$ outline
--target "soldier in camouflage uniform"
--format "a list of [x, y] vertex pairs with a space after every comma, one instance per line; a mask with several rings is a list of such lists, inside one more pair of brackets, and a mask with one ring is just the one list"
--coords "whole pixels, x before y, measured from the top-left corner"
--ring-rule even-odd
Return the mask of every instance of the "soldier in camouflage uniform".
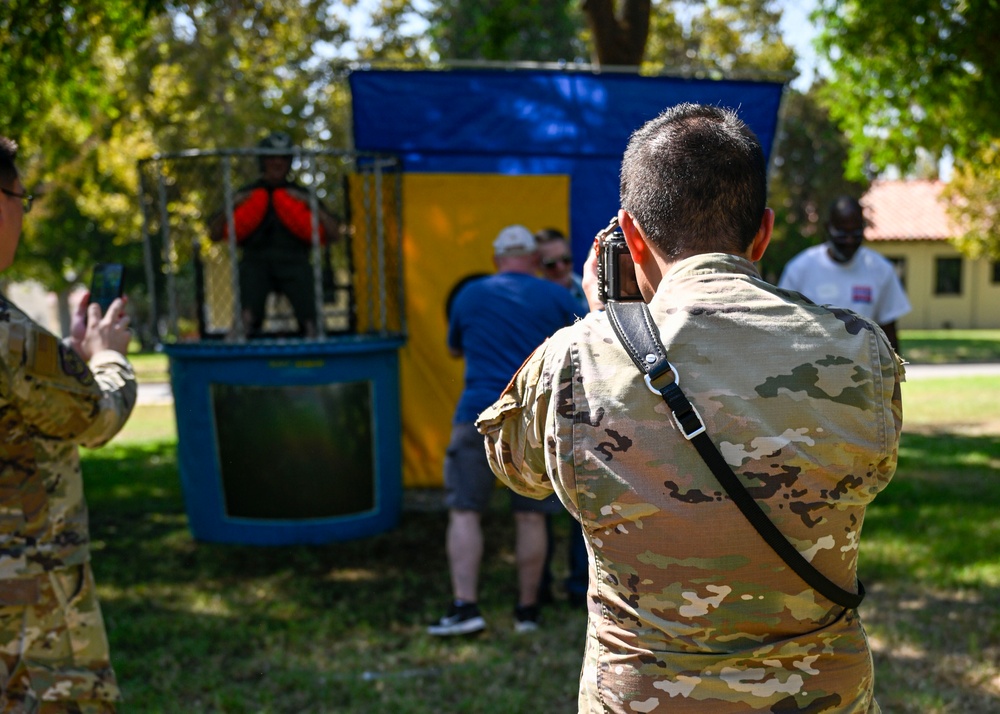
[[[663, 399], [648, 390], [602, 312], [594, 310], [583, 320], [556, 333], [530, 357], [501, 397], [478, 418], [492, 468], [514, 491], [540, 498], [553, 492], [581, 523], [590, 553], [589, 623], [579, 697], [579, 712], [876, 712], [871, 655], [858, 612], [837, 606], [809, 587], [774, 553], [732, 502], [691, 443], [680, 434]], [[715, 107], [681, 104], [634, 133], [623, 161], [620, 223], [637, 267], [637, 278], [682, 387], [703, 418], [708, 433], [745, 486], [789, 541], [827, 577], [854, 593], [860, 533], [867, 504], [885, 487], [895, 470], [901, 421], [901, 363], [877, 325], [848, 311], [825, 308], [764, 282], [755, 267], [770, 238], [774, 215], [765, 205], [765, 162], [757, 138], [732, 112]], [[594, 257], [587, 262], [585, 285], [596, 308]]]
[[[122, 300], [115, 300], [103, 317], [99, 306], [82, 303], [74, 315], [71, 337], [62, 343], [0, 295], [0, 466], [0, 711], [37, 714], [114, 712], [120, 694], [109, 658], [108, 645], [90, 567], [89, 534], [77, 445], [100, 446], [117, 433], [128, 417], [137, 397], [134, 372], [124, 356], [130, 337]], [[23, 215], [31, 206], [31, 196], [26, 196], [15, 167], [16, 144], [0, 136], [0, 271], [10, 267], [19, 239]]]

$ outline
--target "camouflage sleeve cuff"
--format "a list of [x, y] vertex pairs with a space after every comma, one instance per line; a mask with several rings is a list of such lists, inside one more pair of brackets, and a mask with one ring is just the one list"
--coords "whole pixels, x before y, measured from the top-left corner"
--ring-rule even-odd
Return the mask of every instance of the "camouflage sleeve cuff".
[[125, 356], [113, 350], [102, 350], [91, 357], [89, 366], [100, 389], [101, 395], [97, 416], [80, 438], [80, 443], [91, 448], [102, 445], [112, 438], [122, 427], [130, 415], [137, 399], [137, 384], [133, 368]]
[[553, 487], [546, 474], [544, 452], [545, 416], [547, 412], [548, 394], [542, 379], [542, 370], [544, 349], [540, 348], [526, 361], [496, 402], [481, 413], [476, 423], [477, 429], [484, 435], [487, 457], [494, 474], [516, 492], [531, 497], [542, 498], [552, 493]]

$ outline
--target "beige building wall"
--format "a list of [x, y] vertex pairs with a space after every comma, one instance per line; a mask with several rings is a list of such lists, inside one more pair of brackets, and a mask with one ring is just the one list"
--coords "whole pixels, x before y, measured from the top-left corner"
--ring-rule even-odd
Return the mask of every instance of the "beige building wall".
[[[867, 242], [872, 249], [895, 261], [903, 259], [905, 265], [901, 275], [913, 310], [898, 322], [899, 329], [1000, 329], [1000, 282], [994, 282], [994, 267], [992, 261], [985, 259], [972, 260], [963, 256], [946, 240], [882, 240]], [[935, 295], [937, 263], [939, 258], [961, 259], [961, 290], [959, 294]]]

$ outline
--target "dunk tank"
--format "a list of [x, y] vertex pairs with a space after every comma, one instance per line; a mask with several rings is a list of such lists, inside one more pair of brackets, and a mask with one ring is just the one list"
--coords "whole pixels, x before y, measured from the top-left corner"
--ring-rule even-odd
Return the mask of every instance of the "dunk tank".
[[[198, 540], [259, 544], [318, 543], [373, 534], [394, 526], [400, 513], [401, 487], [398, 352], [405, 338], [401, 265], [400, 162], [392, 156], [350, 152], [310, 151], [293, 148], [199, 151], [157, 156], [140, 163], [148, 280], [157, 299], [151, 307], [163, 347], [169, 358], [178, 434], [178, 463], [190, 529]], [[303, 339], [286, 295], [268, 294], [263, 323], [251, 339], [241, 303], [239, 274], [242, 255], [235, 206], [238, 187], [259, 175], [258, 163], [268, 154], [291, 156], [291, 177], [302, 187], [312, 220], [300, 227], [300, 237], [308, 249], [317, 317], [314, 334]], [[320, 209], [337, 218], [337, 230], [326, 232], [319, 224]], [[210, 240], [210, 222], [225, 225], [221, 239]]]
[[170, 359], [178, 427], [178, 459], [191, 530], [198, 539], [262, 544], [309, 543], [367, 536], [397, 525], [403, 488], [440, 488], [453, 411], [463, 385], [463, 363], [447, 355], [445, 306], [454, 287], [471, 275], [493, 272], [491, 241], [508, 224], [559, 229], [570, 238], [576, 271], [580, 270], [595, 234], [618, 209], [618, 168], [630, 133], [669, 106], [686, 101], [733, 107], [757, 134], [768, 156], [775, 142], [783, 82], [638, 76], [571, 67], [555, 69], [359, 70], [349, 74], [354, 146], [340, 153], [294, 149], [293, 178], [306, 188], [312, 205], [320, 204], [343, 220], [340, 239], [322, 243], [315, 221], [310, 235], [319, 325], [315, 337], [296, 337], [290, 306], [281, 294], [270, 295], [262, 335], [247, 340], [238, 307], [240, 247], [235, 240], [209, 242], [207, 222], [220, 209], [230, 217], [237, 187], [256, 175], [257, 149], [160, 155], [141, 163], [148, 278], [160, 300], [154, 310], [163, 345]]

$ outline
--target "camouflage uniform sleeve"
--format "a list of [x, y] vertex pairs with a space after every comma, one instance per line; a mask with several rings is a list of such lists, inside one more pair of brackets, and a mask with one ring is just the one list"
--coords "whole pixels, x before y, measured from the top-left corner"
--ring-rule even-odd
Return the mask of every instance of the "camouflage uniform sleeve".
[[879, 361], [884, 382], [891, 385], [890, 412], [892, 423], [888, 425], [887, 432], [890, 436], [888, 440], [888, 452], [885, 457], [877, 466], [878, 490], [884, 488], [895, 473], [898, 460], [898, 449], [902, 430], [903, 416], [901, 393], [901, 382], [905, 382], [905, 364], [892, 347], [881, 328], [876, 325], [876, 333], [878, 337]]
[[486, 452], [491, 469], [498, 478], [516, 492], [529, 497], [541, 499], [553, 494], [553, 486], [546, 472], [544, 438], [551, 388], [544, 368], [547, 343], [543, 343], [524, 363], [496, 402], [481, 413], [476, 423], [478, 430], [484, 435]]
[[133, 368], [125, 356], [113, 350], [107, 350], [94, 355], [89, 362], [89, 366], [101, 391], [100, 420], [94, 422], [85, 434], [80, 438], [80, 443], [91, 448], [104, 444], [119, 432], [129, 418], [137, 400], [137, 382]]
[[28, 324], [21, 358], [12, 370], [12, 395], [25, 421], [39, 437], [69, 441], [89, 447], [100, 446], [112, 438], [124, 425], [136, 401], [137, 387], [133, 370], [125, 357], [111, 350], [103, 351], [93, 356], [88, 367], [69, 345], [33, 324]]

